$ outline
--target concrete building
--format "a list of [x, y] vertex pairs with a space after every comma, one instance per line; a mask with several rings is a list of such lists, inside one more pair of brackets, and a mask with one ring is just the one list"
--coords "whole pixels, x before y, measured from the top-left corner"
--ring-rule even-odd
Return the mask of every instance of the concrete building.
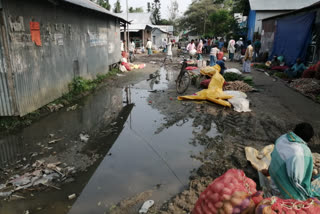
[[[122, 13], [118, 15], [127, 21], [127, 14], [128, 16], [128, 22], [130, 22], [129, 28], [127, 30], [129, 36], [129, 40], [131, 40], [135, 41], [136, 45], [136, 47], [141, 47], [146, 45], [148, 37], [150, 40], [152, 36], [151, 32], [152, 32], [153, 27], [152, 26], [151, 17], [151, 13], [128, 13], [130, 14], [124, 13]], [[121, 39], [123, 40], [125, 37], [123, 31], [124, 33], [124, 28], [121, 28]]]
[[262, 33], [262, 20], [270, 17], [282, 14], [309, 6], [319, 1], [317, 0], [263, 0], [249, 0], [250, 4], [250, 11], [248, 19], [248, 33], [247, 37], [249, 41], [254, 39], [254, 33], [256, 32], [260, 34]]
[[107, 73], [111, 65], [120, 61], [120, 23], [127, 23], [124, 19], [87, 0], [0, 0], [1, 13], [0, 20], [1, 29], [0, 44], [0, 116], [25, 115], [55, 100], [68, 91], [68, 85], [75, 77], [94, 78], [100, 73]]

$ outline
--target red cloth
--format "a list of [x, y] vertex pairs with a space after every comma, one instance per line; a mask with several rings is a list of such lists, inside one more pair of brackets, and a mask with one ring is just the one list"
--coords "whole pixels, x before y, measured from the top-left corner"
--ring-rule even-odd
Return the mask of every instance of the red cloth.
[[129, 64], [124, 62], [122, 62], [122, 66], [123, 64], [127, 70], [127, 71], [131, 71], [132, 70]]
[[184, 69], [191, 71], [189, 70], [192, 70], [198, 69], [198, 67], [190, 66], [189, 66]]
[[273, 70], [275, 70], [283, 72], [287, 69], [291, 68], [287, 66], [274, 66], [270, 69]]
[[200, 84], [202, 87], [207, 89], [210, 83], [211, 79], [205, 79], [207, 80], [203, 80]]
[[224, 54], [221, 50], [217, 55], [217, 59], [220, 60], [222, 60], [224, 56]]

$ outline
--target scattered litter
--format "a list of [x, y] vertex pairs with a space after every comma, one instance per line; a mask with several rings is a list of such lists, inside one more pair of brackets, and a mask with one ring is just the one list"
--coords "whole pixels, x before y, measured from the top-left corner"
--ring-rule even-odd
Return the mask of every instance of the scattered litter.
[[54, 144], [64, 139], [65, 138], [59, 138], [61, 139], [56, 139], [48, 142], [48, 144]]
[[39, 153], [35, 152], [31, 154], [31, 158], [38, 156], [38, 154]]
[[115, 126], [117, 123], [118, 122], [115, 122], [111, 123], [111, 126]]
[[49, 137], [52, 138], [56, 135], [53, 134], [49, 134]]
[[152, 200], [148, 200], [147, 202], [146, 200], [139, 211], [139, 213], [147, 213], [150, 208], [154, 205], [154, 201]]
[[76, 194], [71, 194], [73, 195], [69, 195], [68, 198], [70, 200], [72, 200], [76, 198]]
[[247, 95], [244, 93], [240, 91], [225, 91], [223, 92], [229, 95], [233, 96], [233, 98], [227, 100], [232, 104], [233, 108], [234, 106], [234, 111], [239, 112], [251, 112], [250, 107], [249, 109], [250, 103], [248, 99], [247, 100]]
[[156, 62], [154, 61], [150, 61], [151, 64], [156, 64]]
[[27, 210], [23, 213], [26, 214], [30, 214], [29, 210]]
[[11, 196], [13, 192], [11, 191], [7, 192], [0, 192], [0, 197], [4, 197], [5, 198], [10, 196], [10, 194]]
[[87, 134], [82, 134], [81, 132], [80, 137], [81, 142], [83, 142], [87, 143], [89, 139], [90, 136]]
[[64, 105], [60, 104], [55, 104], [54, 103], [47, 105], [47, 106], [50, 111], [50, 112], [54, 112], [59, 110], [60, 109], [64, 107]]
[[70, 111], [74, 111], [78, 108], [78, 104], [76, 104], [72, 106], [67, 108], [68, 113]]
[[118, 77], [124, 77], [126, 75], [121, 74], [117, 74]]
[[265, 75], [270, 76], [269, 73], [265, 72], [264, 71]]

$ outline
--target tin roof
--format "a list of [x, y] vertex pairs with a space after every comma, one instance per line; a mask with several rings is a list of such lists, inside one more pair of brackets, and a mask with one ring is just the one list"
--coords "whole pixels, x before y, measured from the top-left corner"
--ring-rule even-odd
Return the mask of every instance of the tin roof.
[[303, 8], [311, 5], [317, 2], [319, 2], [319, 0], [266, 0], [249, 0], [250, 4], [251, 10], [263, 11], [274, 10], [295, 10]]
[[[128, 13], [128, 22], [132, 23], [131, 24], [129, 28], [129, 29], [138, 30], [143, 30], [148, 26], [152, 26], [151, 17], [151, 13]], [[127, 20], [127, 13], [120, 13], [119, 16], [126, 20]]]
[[103, 13], [111, 16], [116, 17], [120, 19], [125, 22], [126, 22], [126, 19], [123, 18], [117, 14], [109, 11], [93, 2], [89, 0], [61, 0], [61, 1], [65, 2], [82, 7], [88, 9]]

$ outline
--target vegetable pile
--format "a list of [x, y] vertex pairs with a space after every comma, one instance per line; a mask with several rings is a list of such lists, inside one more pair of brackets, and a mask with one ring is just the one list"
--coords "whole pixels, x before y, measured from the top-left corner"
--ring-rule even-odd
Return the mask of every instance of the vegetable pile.
[[236, 81], [232, 82], [226, 82], [228, 83], [224, 86], [223, 90], [238, 91], [244, 92], [244, 93], [248, 92], [253, 91], [253, 88], [249, 85], [246, 83], [242, 81]]
[[290, 84], [291, 87], [294, 88], [303, 94], [315, 100], [316, 100], [320, 93], [320, 81], [316, 79], [308, 78], [303, 78], [301, 79], [297, 79], [292, 81]]

